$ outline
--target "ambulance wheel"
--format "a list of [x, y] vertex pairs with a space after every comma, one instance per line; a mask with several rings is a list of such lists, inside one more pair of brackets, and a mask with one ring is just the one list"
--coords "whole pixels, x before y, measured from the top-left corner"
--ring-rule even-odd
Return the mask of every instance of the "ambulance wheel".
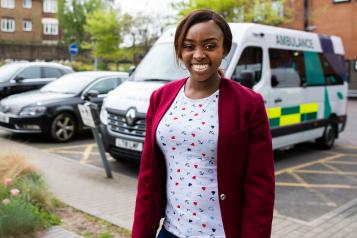
[[331, 123], [327, 125], [327, 126], [322, 137], [317, 139], [316, 142], [317, 146], [321, 149], [326, 149], [324, 150], [330, 149], [333, 147], [335, 140], [336, 136], [337, 138], [337, 133], [336, 126], [333, 124]]

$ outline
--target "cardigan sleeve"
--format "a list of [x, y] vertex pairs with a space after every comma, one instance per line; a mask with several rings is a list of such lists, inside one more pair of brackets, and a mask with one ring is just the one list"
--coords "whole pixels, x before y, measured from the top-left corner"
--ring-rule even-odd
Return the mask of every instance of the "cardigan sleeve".
[[151, 157], [153, 148], [151, 138], [152, 124], [152, 120], [154, 113], [154, 93], [152, 93], [148, 110], [146, 116], [146, 132], [145, 136], [144, 147], [140, 163], [140, 167], [138, 181], [138, 189], [137, 193], [135, 210], [134, 215], [134, 221], [132, 231], [132, 238], [154, 238], [156, 235], [156, 230], [151, 231], [148, 212], [149, 210], [149, 201], [151, 186], [151, 165], [152, 159]]
[[249, 134], [248, 159], [246, 169], [246, 174], [244, 182], [243, 222], [242, 227], [242, 238], [270, 238], [274, 204], [275, 189], [274, 164], [271, 134], [266, 112], [262, 97], [263, 96], [258, 95], [258, 99], [256, 100], [251, 112], [248, 124]]

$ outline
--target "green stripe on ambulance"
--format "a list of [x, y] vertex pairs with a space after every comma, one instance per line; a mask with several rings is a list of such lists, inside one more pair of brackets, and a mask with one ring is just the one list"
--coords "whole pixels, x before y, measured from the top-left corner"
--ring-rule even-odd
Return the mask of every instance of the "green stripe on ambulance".
[[317, 119], [317, 116], [319, 104], [315, 103], [310, 103], [308, 104], [302, 104], [297, 106], [287, 107], [279, 107], [267, 108], [267, 112], [270, 124], [271, 127], [284, 126], [288, 125], [297, 124], [303, 122]]

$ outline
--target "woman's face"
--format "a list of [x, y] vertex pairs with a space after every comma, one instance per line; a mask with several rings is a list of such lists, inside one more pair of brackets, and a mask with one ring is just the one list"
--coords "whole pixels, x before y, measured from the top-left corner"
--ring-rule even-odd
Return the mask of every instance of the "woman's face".
[[223, 33], [219, 27], [214, 21], [211, 20], [206, 22], [198, 23], [190, 27], [185, 37], [182, 48], [181, 53], [182, 60], [188, 70], [190, 74], [191, 79], [203, 82], [204, 81], [217, 78], [217, 70], [220, 65], [225, 52], [224, 51], [223, 42], [224, 38]]

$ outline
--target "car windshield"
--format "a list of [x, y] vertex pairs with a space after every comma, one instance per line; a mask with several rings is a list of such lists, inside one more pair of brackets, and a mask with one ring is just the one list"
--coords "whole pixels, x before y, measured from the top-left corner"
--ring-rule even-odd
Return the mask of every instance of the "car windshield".
[[51, 92], [69, 94], [77, 94], [79, 93], [86, 88], [87, 85], [94, 81], [94, 77], [87, 74], [82, 74], [72, 73], [74, 74], [69, 74], [65, 75], [58, 79], [48, 84], [41, 88], [41, 92]]
[[1, 67], [0, 68], [0, 82], [5, 82], [9, 80], [21, 67], [19, 64], [8, 64]]
[[[185, 77], [189, 75], [188, 71], [185, 69], [183, 65], [179, 65], [176, 60], [176, 57], [173, 43], [161, 43], [153, 46], [153, 47], [144, 58], [132, 75], [131, 80], [138, 81], [171, 81], [179, 79]], [[224, 70], [227, 68], [231, 59], [236, 46], [234, 43], [230, 52], [222, 61], [220, 68]]]

